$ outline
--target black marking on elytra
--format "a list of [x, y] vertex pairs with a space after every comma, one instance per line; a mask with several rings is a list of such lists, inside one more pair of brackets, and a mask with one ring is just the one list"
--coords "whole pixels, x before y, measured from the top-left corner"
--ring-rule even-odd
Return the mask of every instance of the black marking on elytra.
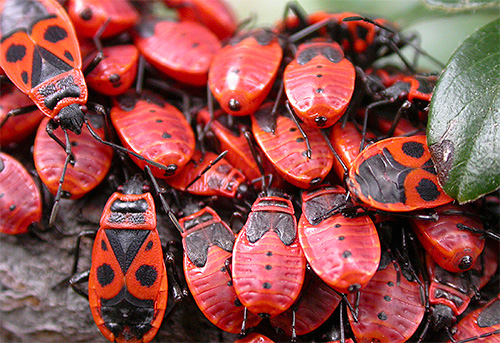
[[16, 209], [16, 205], [15, 204], [11, 204], [13, 205], [9, 206], [9, 211], [11, 211], [11, 212], [15, 210]]
[[142, 264], [137, 270], [135, 274], [136, 279], [140, 282], [141, 286], [150, 287], [155, 284], [156, 278], [157, 280], [158, 273], [155, 267], [150, 265]]
[[115, 275], [115, 274], [112, 268], [109, 264], [105, 263], [97, 267], [97, 277], [99, 284], [103, 287], [104, 287], [112, 283], [114, 279]]
[[393, 287], [394, 285], [395, 284], [391, 281], [387, 282], [387, 284], [389, 287]]
[[284, 245], [289, 246], [295, 240], [296, 234], [296, 227], [294, 224], [294, 220], [293, 216], [287, 213], [275, 212], [258, 211], [254, 212], [251, 212], [248, 217], [246, 232], [247, 238], [249, 242], [254, 243], [260, 239], [265, 233], [271, 230], [275, 232], [283, 243]]
[[266, 251], [266, 256], [270, 257], [274, 255], [273, 254], [272, 251], [268, 251], [267, 253]]
[[496, 298], [496, 300], [484, 308], [478, 316], [477, 321], [478, 326], [482, 328], [500, 324], [500, 300]]
[[319, 55], [323, 55], [327, 59], [333, 63], [338, 63], [343, 60], [344, 56], [342, 50], [332, 46], [324, 46], [326, 45], [318, 46], [315, 45], [307, 48], [301, 51], [298, 55], [296, 59], [299, 65], [303, 65], [309, 62], [315, 57]]
[[302, 137], [300, 137], [296, 139], [297, 144], [298, 143], [300, 143], [304, 142], [305, 139]]
[[226, 229], [222, 224], [217, 222], [194, 231], [188, 234], [185, 239], [186, 247], [185, 251], [188, 257], [195, 266], [199, 268], [204, 267], [207, 261], [208, 251], [209, 247], [215, 245], [228, 252], [232, 252], [235, 238], [233, 234]]
[[169, 139], [172, 138], [172, 135], [166, 132], [163, 132], [161, 137], [165, 139]]
[[338, 240], [342, 241], [345, 240], [345, 236], [340, 236], [339, 235]]
[[343, 258], [347, 258], [353, 255], [352, 254], [350, 251], [347, 250], [343, 252], [342, 255]]
[[106, 251], [108, 250], [107, 244], [106, 244], [105, 240], [101, 240], [101, 250]]
[[270, 289], [272, 286], [273, 285], [269, 282], [265, 282], [262, 284], [262, 288], [266, 289]]
[[263, 267], [267, 270], [271, 270], [272, 269], [272, 265], [265, 265], [265, 267]]
[[79, 15], [81, 19], [85, 21], [89, 21], [91, 20], [93, 16], [93, 12], [91, 8], [89, 7], [85, 7], [84, 9], [80, 11]]
[[23, 83], [27, 85], [29, 80], [28, 74], [27, 71], [23, 71], [21, 74], [21, 76]]
[[11, 45], [10, 45], [6, 52], [6, 55], [5, 55], [7, 62], [11, 63], [15, 63], [21, 61], [26, 55], [26, 48], [24, 45], [18, 44], [13, 44]]
[[430, 180], [431, 179], [422, 178], [419, 182], [415, 189], [423, 200], [426, 201], [435, 201], [440, 196], [441, 192], [440, 192], [438, 187], [434, 181]]
[[57, 43], [67, 38], [68, 36], [68, 32], [62, 27], [58, 25], [50, 25], [46, 30], [44, 34], [44, 39], [52, 43]]
[[64, 55], [67, 59], [73, 62], [74, 60], [73, 56], [72, 55], [69, 51], [65, 50]]
[[384, 300], [388, 302], [392, 301], [392, 299], [389, 295], [385, 295], [383, 298]]
[[145, 251], [149, 251], [150, 250], [153, 248], [153, 241], [149, 241], [146, 246], [145, 249]]
[[323, 93], [324, 91], [324, 89], [322, 88], [318, 88], [314, 91], [317, 93]]
[[106, 229], [105, 232], [109, 242], [123, 273], [125, 274], [145, 241], [149, 235], [151, 231], [147, 230], [121, 229]]
[[199, 42], [195, 42], [191, 44], [191, 48], [193, 49], [199, 46], [201, 44]]
[[242, 304], [240, 300], [239, 299], [235, 299], [234, 303], [236, 307], [238, 307], [242, 306]]
[[[382, 153], [372, 156], [361, 163], [356, 179], [360, 186], [361, 193], [367, 196], [371, 196], [376, 201], [382, 203], [406, 203], [406, 197], [404, 187], [404, 181], [406, 177], [412, 170], [396, 161], [390, 152], [387, 148], [383, 148]], [[384, 179], [379, 176], [384, 174]]]
[[417, 159], [422, 157], [423, 156], [425, 152], [425, 148], [423, 144], [419, 142], [411, 141], [407, 142], [404, 142], [402, 146], [402, 150], [404, 154], [410, 157], [417, 158]]

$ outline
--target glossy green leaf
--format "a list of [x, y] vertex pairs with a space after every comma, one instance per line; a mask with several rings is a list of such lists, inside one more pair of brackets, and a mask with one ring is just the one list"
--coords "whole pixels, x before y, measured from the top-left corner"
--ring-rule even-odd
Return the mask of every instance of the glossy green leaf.
[[461, 203], [472, 201], [500, 187], [500, 18], [482, 27], [470, 36], [454, 53], [436, 85], [430, 107], [427, 134], [428, 143], [441, 184], [446, 193]]

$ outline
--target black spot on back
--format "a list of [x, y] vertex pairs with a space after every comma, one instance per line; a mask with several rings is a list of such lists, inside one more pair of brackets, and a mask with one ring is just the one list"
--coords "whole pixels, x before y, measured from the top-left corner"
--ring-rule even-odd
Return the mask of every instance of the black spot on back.
[[79, 15], [82, 20], [87, 21], [91, 20], [93, 16], [93, 12], [92, 12], [91, 8], [87, 7], [80, 11]]
[[163, 132], [162, 137], [163, 138], [168, 139], [172, 137], [169, 133], [165, 132]]
[[29, 79], [28, 78], [28, 73], [25, 71], [24, 70], [21, 74], [21, 77], [24, 83], [27, 84], [28, 84]]
[[158, 274], [155, 267], [154, 266], [146, 265], [141, 265], [137, 270], [135, 274], [136, 278], [140, 283], [142, 286], [151, 287], [155, 282], [157, 278], [157, 274]]
[[72, 55], [69, 51], [66, 50], [64, 53], [64, 55], [68, 60], [73, 61], [74, 61], [74, 59]]
[[431, 180], [423, 178], [424, 179], [421, 179], [416, 188], [417, 191], [421, 198], [426, 201], [433, 201], [437, 199], [440, 195], [441, 193], [439, 190], [437, 185]]
[[52, 43], [56, 43], [68, 37], [68, 34], [65, 29], [57, 25], [50, 25], [46, 30], [44, 35], [44, 39]]
[[103, 251], [107, 251], [108, 249], [106, 242], [103, 240], [101, 242], [101, 248]]
[[26, 53], [26, 48], [24, 45], [12, 44], [7, 50], [6, 54], [6, 58], [7, 62], [14, 63], [20, 61], [25, 57]]
[[149, 241], [146, 246], [145, 249], [147, 251], [151, 250], [153, 246], [153, 241]]
[[267, 282], [263, 283], [262, 287], [265, 289], [270, 289], [272, 287], [271, 283]]
[[97, 277], [99, 284], [103, 287], [112, 283], [115, 275], [113, 270], [111, 266], [105, 263], [103, 264], [97, 268]]
[[382, 312], [378, 313], [377, 317], [381, 320], [385, 320], [383, 321], [387, 320], [388, 316], [387, 318], [387, 314], [384, 313], [386, 312], [380, 311]]
[[412, 141], [408, 142], [405, 142], [402, 146], [402, 150], [406, 155], [414, 158], [418, 158], [422, 157], [425, 151], [423, 144], [418, 142]]

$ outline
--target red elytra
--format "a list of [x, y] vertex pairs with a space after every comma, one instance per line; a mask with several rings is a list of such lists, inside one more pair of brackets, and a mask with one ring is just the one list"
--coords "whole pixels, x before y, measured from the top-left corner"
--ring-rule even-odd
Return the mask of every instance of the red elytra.
[[[148, 159], [166, 166], [167, 170], [151, 167], [154, 176], [160, 178], [177, 175], [190, 160], [195, 150], [195, 139], [194, 132], [182, 113], [175, 107], [159, 96], [149, 91], [144, 91], [139, 94], [133, 90], [129, 91], [116, 98], [110, 113], [112, 123], [124, 147]], [[131, 156], [139, 167], [144, 168], [147, 162]]]
[[[4, 125], [0, 127], [0, 146], [5, 147], [11, 144], [22, 142], [36, 130], [44, 116], [40, 110], [37, 109], [23, 115], [13, 116], [7, 119]], [[29, 97], [14, 86], [5, 84], [6, 85], [2, 85], [0, 99], [0, 124], [5, 118], [9, 111], [22, 107], [34, 105], [33, 104]]]
[[[96, 67], [86, 77], [86, 82], [90, 88], [98, 92], [107, 95], [114, 96], [125, 93], [130, 88], [134, 81], [136, 76], [139, 57], [139, 51], [134, 45], [128, 44], [106, 47], [103, 48], [103, 58]], [[89, 62], [95, 58], [95, 53], [90, 55], [85, 59], [85, 63]]]
[[[439, 217], [436, 221], [424, 220], [420, 220], [416, 218], [410, 218], [410, 222], [415, 233], [420, 242], [428, 254], [432, 256], [433, 260], [443, 268], [454, 273], [459, 273], [468, 270], [473, 267], [484, 248], [485, 240], [481, 233], [473, 232], [463, 228], [466, 227], [478, 230], [483, 232], [483, 225], [480, 219], [474, 211], [469, 207], [450, 204], [435, 209]], [[446, 214], [447, 211], [455, 212], [456, 214]]]
[[102, 32], [101, 37], [105, 38], [113, 36], [130, 29], [139, 21], [139, 14], [131, 4], [126, 0], [69, 0], [67, 6], [69, 16], [79, 36], [91, 38], [96, 35], [100, 28], [107, 22], [105, 30]]
[[435, 263], [428, 253], [425, 258], [426, 267], [429, 278], [429, 303], [434, 307], [435, 325], [438, 326], [443, 324], [447, 325], [453, 321], [453, 317], [462, 314], [467, 308], [475, 293], [475, 289], [479, 290], [487, 284], [496, 271], [499, 263], [497, 253], [498, 247], [493, 244], [486, 244], [482, 258], [477, 259], [473, 267], [469, 271], [463, 272], [468, 274], [448, 272]]
[[282, 58], [283, 52], [276, 34], [264, 29], [257, 29], [241, 33], [231, 39], [215, 56], [210, 68], [208, 79], [208, 83], [211, 91], [225, 112], [237, 116], [248, 115], [255, 112], [266, 98], [276, 78]]
[[256, 142], [279, 173], [284, 179], [293, 185], [305, 189], [320, 183], [327, 176], [331, 169], [334, 157], [325, 139], [319, 130], [314, 127], [302, 127], [309, 140], [312, 152], [311, 157], [307, 158], [307, 145], [297, 126], [285, 110], [281, 109], [278, 110], [274, 131], [273, 131], [270, 113], [273, 105], [272, 103], [266, 103], [254, 114], [251, 115], [252, 125], [252, 129]]
[[[275, 317], [270, 320], [272, 326], [276, 329], [280, 329], [288, 336], [293, 336], [292, 329], [293, 318], [295, 315], [295, 334], [300, 336], [312, 332], [324, 323], [333, 313], [341, 301], [341, 297], [331, 288], [327, 285], [317, 276], [312, 273], [307, 273], [302, 290], [296, 304], [283, 313]], [[295, 309], [295, 314], [292, 313]]]
[[86, 104], [88, 93], [81, 67], [82, 65], [80, 51], [74, 28], [68, 15], [56, 0], [5, 0], [0, 3], [1, 23], [0, 65], [6, 73], [10, 80], [23, 92], [27, 94], [46, 116], [53, 118], [65, 129], [80, 133], [84, 115], [79, 106]]
[[206, 196], [212, 196], [216, 195], [230, 198], [234, 198], [238, 196], [241, 186], [245, 184], [246, 178], [239, 170], [235, 168], [223, 158], [205, 173], [186, 190], [186, 186], [198, 176], [204, 169], [208, 167], [210, 163], [216, 159], [218, 155], [208, 151], [203, 155], [200, 150], [195, 150], [191, 160], [183, 169], [181, 173], [174, 177], [165, 179], [166, 183], [179, 190], [186, 191], [192, 194]]
[[146, 20], [136, 26], [134, 42], [145, 59], [156, 68], [165, 74], [179, 81], [192, 85], [199, 86], [206, 85], [208, 78], [208, 72], [213, 59], [215, 55], [221, 48], [221, 44], [217, 37], [204, 26], [195, 22], [187, 21], [183, 22]]
[[451, 329], [453, 341], [448, 341], [458, 343], [473, 342], [500, 343], [500, 293], [483, 306], [476, 309], [465, 316]]
[[150, 193], [143, 193], [142, 182], [132, 180], [123, 186], [122, 190], [113, 194], [105, 205], [96, 237], [94, 242], [88, 286], [89, 305], [95, 322], [102, 334], [112, 342], [149, 342], [154, 338], [162, 322], [166, 308], [168, 296], [168, 283], [161, 242], [156, 226], [155, 204]]
[[0, 152], [0, 232], [8, 234], [19, 234], [26, 233], [30, 224], [39, 222], [42, 217], [42, 201], [40, 192], [36, 184], [22, 164], [14, 158], [6, 153]]
[[351, 328], [358, 343], [381, 342], [402, 343], [408, 341], [418, 328], [424, 316], [425, 308], [421, 301], [419, 284], [415, 281], [411, 281], [402, 276], [398, 285], [398, 271], [388, 258], [387, 265], [380, 267], [368, 284], [361, 292], [348, 294], [348, 299], [351, 304], [356, 304], [358, 321], [355, 323], [352, 313], [348, 309], [348, 316]]
[[305, 276], [306, 260], [297, 236], [297, 225], [292, 204], [290, 200], [281, 196], [267, 196], [261, 195], [254, 203], [245, 224], [239, 233], [234, 244], [232, 266], [232, 273], [234, 288], [242, 304], [251, 312], [262, 317], [272, 318], [286, 311], [298, 298]]
[[[83, 130], [79, 136], [70, 131], [68, 134], [71, 142], [72, 152], [75, 158], [75, 165], [68, 165], [62, 190], [67, 198], [76, 199], [82, 197], [96, 187], [106, 176], [110, 168], [114, 150], [110, 147], [102, 144], [93, 138], [88, 130]], [[42, 181], [53, 195], [56, 195], [67, 154], [47, 133], [45, 128], [50, 118], [45, 118], [39, 126], [35, 140], [33, 152], [33, 157], [36, 169], [39, 176]], [[54, 135], [63, 141], [65, 140], [64, 133], [60, 128], [53, 131]], [[95, 131], [102, 137], [104, 137], [104, 130], [103, 126], [92, 125]]]
[[427, 146], [426, 135], [417, 135], [419, 136], [398, 137], [383, 139], [365, 148], [352, 163], [347, 181], [349, 191], [363, 203], [376, 209], [392, 212], [402, 212], [428, 208], [432, 208], [452, 202], [452, 198], [445, 194], [438, 182], [436, 172]]
[[[235, 237], [234, 233], [212, 208], [205, 207], [195, 213], [180, 219], [179, 223], [184, 231], [181, 233], [184, 252], [184, 272], [187, 284], [193, 297], [203, 314], [215, 325], [222, 330], [233, 333], [240, 333], [244, 317], [244, 308], [238, 299], [232, 283], [231, 270], [226, 267], [231, 263], [232, 253]], [[250, 313], [246, 322], [246, 327], [255, 327], [262, 319]]]
[[234, 343], [273, 343], [275, 342], [262, 334], [255, 332], [254, 332], [242, 338], [237, 339]]
[[[344, 127], [343, 122], [338, 122], [331, 128], [329, 139], [332, 146], [346, 167], [349, 168], [356, 157], [359, 155], [362, 138], [362, 133], [357, 128], [355, 124], [351, 122], [346, 122]], [[340, 163], [337, 158], [334, 158], [333, 163], [333, 169], [340, 180], [343, 180], [345, 176], [345, 172], [344, 168]], [[374, 134], [370, 132], [366, 132], [365, 139], [369, 139], [376, 138]]]
[[237, 28], [237, 21], [236, 16], [231, 7], [230, 4], [222, 0], [163, 0], [170, 7], [176, 8], [181, 20], [190, 20], [199, 22], [208, 28], [221, 40], [225, 39], [233, 35]]
[[338, 43], [325, 41], [311, 41], [299, 45], [293, 61], [289, 63], [285, 69], [283, 77], [285, 92], [290, 103], [299, 118], [308, 126], [325, 128], [331, 126], [337, 122], [345, 112], [351, 100], [354, 90], [356, 74], [353, 64], [347, 59]]
[[346, 200], [345, 190], [339, 186], [322, 185], [322, 186], [302, 192], [302, 213], [298, 225], [298, 233], [301, 245], [309, 265], [324, 282], [337, 291], [343, 293], [353, 292], [364, 288], [376, 272], [380, 261], [381, 248], [379, 238], [373, 221], [366, 215], [362, 215], [352, 218], [345, 217], [341, 214], [336, 214], [324, 217], [328, 211], [345, 204]]

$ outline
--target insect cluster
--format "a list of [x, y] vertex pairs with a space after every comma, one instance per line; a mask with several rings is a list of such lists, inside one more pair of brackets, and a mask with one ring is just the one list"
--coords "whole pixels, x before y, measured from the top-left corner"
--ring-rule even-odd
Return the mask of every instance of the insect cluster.
[[[0, 65], [2, 69], [0, 105], [0, 230], [5, 241], [10, 234], [46, 246], [50, 238], [71, 240], [74, 259], [65, 259], [66, 279], [50, 281], [54, 290], [71, 289], [88, 300], [95, 324], [106, 340], [120, 342], [146, 342], [158, 340], [163, 330], [174, 330], [168, 320], [190, 302], [198, 305], [184, 326], [202, 315], [217, 328], [239, 342], [305, 341], [375, 342], [500, 341], [500, 298], [497, 273], [500, 205], [498, 191], [468, 205], [458, 205], [441, 190], [425, 137], [428, 108], [438, 74], [418, 72], [417, 57], [433, 58], [417, 47], [415, 37], [401, 33], [396, 25], [382, 18], [372, 19], [353, 13], [304, 12], [296, 2], [286, 6], [284, 17], [271, 28], [251, 28], [251, 23], [239, 23], [228, 4], [214, 0], [117, 1], [67, 0], [63, 6], [54, 0], [0, 0]], [[380, 59], [391, 54], [399, 55], [405, 68], [380, 64]], [[76, 232], [66, 226], [72, 212], [87, 230]], [[159, 17], [157, 7], [167, 5], [176, 19]], [[415, 50], [414, 62], [400, 53], [403, 47]], [[97, 220], [85, 211], [86, 207], [97, 208]], [[91, 260], [87, 237], [93, 238]]]

